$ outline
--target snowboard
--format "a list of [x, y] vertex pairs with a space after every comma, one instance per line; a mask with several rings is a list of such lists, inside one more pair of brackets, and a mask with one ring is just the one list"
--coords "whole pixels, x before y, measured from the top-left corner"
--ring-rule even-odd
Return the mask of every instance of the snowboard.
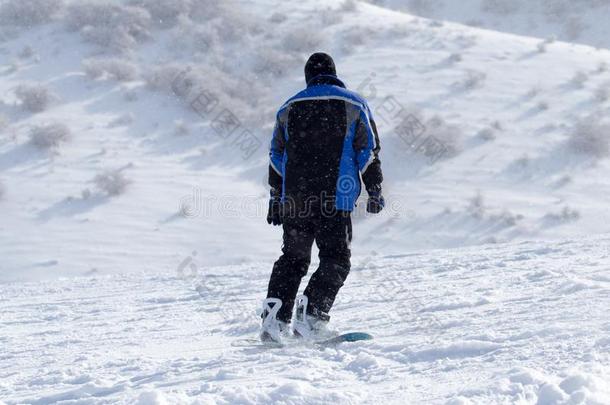
[[354, 342], [366, 340], [372, 340], [373, 336], [367, 333], [363, 332], [349, 332], [351, 333], [346, 333], [332, 338], [320, 341], [315, 342], [316, 345], [323, 346], [330, 346], [339, 344], [345, 342]]
[[328, 339], [316, 341], [312, 341], [301, 339], [291, 339], [284, 343], [272, 342], [263, 342], [258, 339], [252, 338], [240, 339], [232, 342], [232, 346], [239, 347], [250, 347], [255, 346], [267, 348], [279, 348], [295, 346], [303, 344], [310, 344], [322, 348], [335, 346], [342, 343], [368, 340], [372, 340], [373, 336], [364, 332], [349, 332]]

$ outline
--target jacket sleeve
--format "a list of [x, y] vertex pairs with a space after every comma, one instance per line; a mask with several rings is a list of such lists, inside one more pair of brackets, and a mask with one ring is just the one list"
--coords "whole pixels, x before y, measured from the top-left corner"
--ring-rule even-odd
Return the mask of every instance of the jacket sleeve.
[[285, 146], [285, 133], [284, 126], [278, 115], [272, 137], [269, 154], [270, 158], [269, 169], [269, 177], [268, 181], [271, 188], [277, 191], [281, 191], [283, 182], [283, 162]]
[[354, 148], [358, 165], [365, 187], [368, 192], [373, 192], [380, 191], [383, 178], [381, 167], [381, 162], [379, 158], [380, 146], [379, 138], [375, 122], [367, 105], [366, 109], [361, 111], [356, 126], [356, 131], [354, 139]]

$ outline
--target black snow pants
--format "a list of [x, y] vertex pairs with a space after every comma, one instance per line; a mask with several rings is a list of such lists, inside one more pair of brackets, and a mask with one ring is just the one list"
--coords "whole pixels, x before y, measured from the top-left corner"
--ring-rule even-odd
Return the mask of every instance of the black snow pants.
[[287, 323], [291, 321], [294, 303], [302, 278], [307, 274], [311, 259], [311, 249], [315, 240], [319, 251], [319, 266], [312, 276], [304, 292], [308, 298], [309, 304], [307, 310], [309, 315], [325, 320], [329, 319], [328, 314], [335, 300], [336, 296], [346, 279], [350, 270], [350, 245], [352, 237], [352, 228], [350, 212], [336, 210], [331, 213], [316, 213], [303, 218], [296, 216], [286, 216], [283, 221], [283, 244], [281, 257], [275, 262], [269, 283], [267, 298], [281, 298], [282, 306], [277, 315], [277, 319]]

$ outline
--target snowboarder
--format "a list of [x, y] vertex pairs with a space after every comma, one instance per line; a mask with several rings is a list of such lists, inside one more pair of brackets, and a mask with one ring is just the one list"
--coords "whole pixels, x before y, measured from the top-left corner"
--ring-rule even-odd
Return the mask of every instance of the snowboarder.
[[[314, 53], [305, 64], [306, 88], [288, 100], [278, 111], [270, 148], [269, 183], [271, 188], [267, 223], [283, 226], [283, 244], [281, 257], [275, 262], [269, 282], [267, 298], [263, 304], [261, 340], [281, 341], [282, 336], [290, 334], [289, 328], [296, 300], [295, 336], [312, 337], [322, 332], [330, 318], [328, 314], [350, 271], [350, 245], [352, 237], [351, 212], [361, 191], [361, 178], [368, 193], [367, 212], [377, 214], [384, 208], [381, 186], [383, 180], [379, 156], [380, 146], [376, 126], [366, 101], [359, 95], [349, 90], [337, 76], [333, 59], [325, 53]], [[319, 248], [319, 267], [312, 276], [302, 296], [297, 298], [299, 286], [309, 267], [314, 240]]]

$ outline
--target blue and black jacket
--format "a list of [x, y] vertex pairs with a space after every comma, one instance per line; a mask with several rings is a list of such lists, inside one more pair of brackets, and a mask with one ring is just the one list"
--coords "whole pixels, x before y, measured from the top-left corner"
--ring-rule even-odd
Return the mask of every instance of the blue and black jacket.
[[306, 88], [288, 100], [278, 111], [270, 149], [269, 184], [277, 193], [281, 193], [282, 201], [302, 206], [309, 201], [320, 198], [333, 203], [336, 210], [352, 211], [361, 190], [361, 178], [368, 192], [379, 192], [383, 178], [379, 157], [380, 145], [376, 126], [369, 107], [364, 99], [356, 93], [347, 89], [343, 82], [333, 75], [319, 75], [310, 80]]

